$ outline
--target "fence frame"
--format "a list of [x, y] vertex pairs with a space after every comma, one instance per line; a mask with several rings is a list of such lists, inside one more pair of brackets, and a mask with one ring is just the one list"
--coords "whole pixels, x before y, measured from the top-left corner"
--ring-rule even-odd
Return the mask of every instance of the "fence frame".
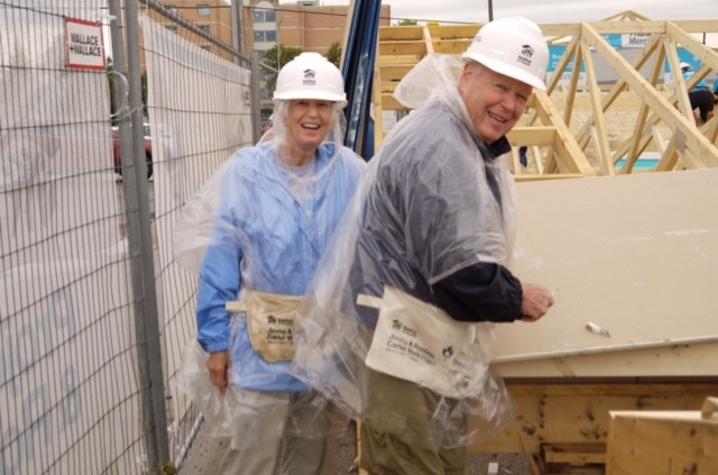
[[[139, 11], [140, 3], [180, 26], [232, 55], [236, 63], [248, 65], [251, 69], [251, 99], [252, 135], [256, 143], [261, 133], [259, 117], [258, 66], [255, 59], [242, 53], [238, 48], [240, 41], [231, 47], [199, 28], [183, 17], [152, 0], [109, 0], [114, 69], [127, 79], [127, 86], [121, 81], [115, 81], [113, 93], [118, 111], [130, 111], [118, 116], [122, 164], [129, 164], [123, 176], [123, 181], [127, 220], [127, 230], [134, 308], [135, 333], [137, 340], [138, 373], [142, 397], [143, 426], [146, 435], [147, 466], [152, 473], [174, 473], [176, 465], [180, 464], [187, 451], [185, 446], [175, 461], [171, 460], [167, 428], [166, 399], [162, 366], [162, 337], [160, 329], [152, 238], [152, 228], [144, 149], [141, 81]], [[232, 21], [233, 38], [241, 38], [241, 21]], [[189, 444], [198, 430], [196, 420], [185, 444]], [[124, 3], [124, 25], [122, 14], [122, 3]], [[243, 3], [239, 0], [239, 13]]]

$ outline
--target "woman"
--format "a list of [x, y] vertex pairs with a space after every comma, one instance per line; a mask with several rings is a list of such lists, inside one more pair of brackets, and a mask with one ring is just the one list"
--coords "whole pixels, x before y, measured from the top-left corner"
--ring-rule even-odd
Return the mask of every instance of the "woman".
[[[200, 247], [207, 248], [201, 266], [197, 313], [199, 345], [206, 354], [208, 375], [216, 391], [213, 395], [185, 373], [185, 384], [217, 433], [231, 436], [231, 448], [220, 464], [222, 474], [317, 474], [321, 468], [328, 419], [325, 401], [286, 371], [292, 357], [293, 317], [299, 301], [314, 275], [318, 263], [360, 179], [365, 162], [339, 143], [342, 137], [341, 112], [346, 103], [342, 78], [338, 69], [318, 53], [303, 53], [284, 66], [278, 74], [272, 130], [254, 147], [241, 149], [189, 207], [177, 238], [180, 259]], [[228, 302], [238, 311], [233, 317], [226, 309]], [[207, 226], [206, 210], [210, 208], [211, 226]], [[206, 240], [201, 234], [209, 228]]]

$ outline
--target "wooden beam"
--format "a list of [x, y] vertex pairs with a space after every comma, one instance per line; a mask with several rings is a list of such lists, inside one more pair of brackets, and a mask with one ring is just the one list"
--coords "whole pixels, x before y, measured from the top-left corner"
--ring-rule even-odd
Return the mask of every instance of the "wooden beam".
[[[646, 126], [646, 121], [649, 110], [647, 103], [643, 102], [637, 118], [633, 136], [634, 140], [621, 173], [627, 174], [631, 173], [635, 163], [643, 149], [641, 146], [642, 142], [643, 133]], [[659, 78], [663, 74], [663, 69], [665, 50], [665, 42], [663, 47], [658, 49], [655, 60], [653, 70], [651, 74], [651, 85], [656, 86]]]
[[598, 150], [600, 167], [603, 175], [614, 175], [615, 171], [611, 159], [611, 153], [605, 116], [603, 111], [601, 97], [601, 91], [598, 85], [597, 79], [590, 50], [588, 45], [582, 41], [580, 44], [580, 49], [584, 64], [586, 68], [590, 96], [596, 128], [596, 149]]
[[[619, 33], [647, 33], [662, 34], [666, 32], [666, 22], [653, 20], [636, 20], [617, 22], [613, 21], [593, 22], [589, 23], [596, 31], [602, 34]], [[718, 20], [678, 20], [671, 22], [686, 33], [718, 32]], [[543, 24], [539, 25], [545, 37], [569, 37], [578, 35], [580, 32], [580, 25], [573, 23], [568, 23], [564, 24]]]
[[557, 135], [554, 146], [558, 152], [558, 157], [556, 161], [562, 173], [577, 173], [587, 175], [595, 175], [595, 172], [583, 153], [580, 149], [569, 129], [562, 120], [559, 112], [551, 100], [545, 92], [534, 90], [533, 95], [533, 101], [534, 107], [544, 124], [552, 125], [556, 130]]
[[422, 58], [421, 54], [409, 54], [407, 55], [379, 55], [378, 64], [383, 67], [386, 66], [406, 66], [408, 65], [412, 66], [418, 63]]
[[718, 54], [710, 48], [700, 42], [678, 26], [677, 22], [667, 21], [666, 33], [671, 39], [680, 44], [705, 65], [709, 66], [713, 71], [718, 71]]
[[[576, 48], [576, 55], [574, 63], [574, 68], [571, 77], [563, 118], [566, 125], [570, 128], [571, 119], [573, 112], [579, 77], [580, 77], [580, 70], [582, 62], [582, 48]], [[578, 37], [576, 37], [577, 41]]]
[[[659, 36], [655, 36], [644, 48], [640, 56], [634, 62], [632, 67], [636, 70], [640, 70], [648, 60], [654, 52], [661, 44]], [[620, 95], [623, 90], [627, 88], [627, 82], [619, 77], [619, 79], [609, 92], [603, 99], [603, 110], [606, 111], [615, 101]], [[577, 136], [577, 140], [582, 149], [585, 147], [587, 141], [590, 137], [590, 131], [593, 124], [593, 117], [591, 116], [585, 122]]]
[[663, 42], [666, 56], [672, 72], [677, 96], [678, 100], [679, 108], [684, 115], [692, 121], [694, 120], [692, 109], [690, 105], [688, 94], [688, 90], [686, 86], [680, 66], [680, 62], [675, 44], [670, 38], [665, 38]]
[[435, 52], [431, 34], [428, 27], [424, 26], [422, 29], [423, 39], [425, 46], [426, 50], [426, 54], [432, 54]]
[[[678, 163], [679, 155], [678, 157], [680, 145], [677, 143], [680, 138], [679, 134], [674, 134], [664, 152], [655, 170], [658, 171], [669, 171], [675, 169]], [[714, 116], [708, 123], [702, 125], [699, 129], [700, 131], [710, 142], [715, 143], [718, 132], [718, 116]], [[691, 166], [688, 162], [686, 165]]]
[[466, 51], [471, 43], [471, 39], [455, 39], [451, 40], [443, 40], [435, 41], [435, 49], [437, 53], [444, 54], [460, 54]]
[[476, 24], [474, 25], [429, 25], [429, 28], [432, 38], [444, 40], [449, 39], [472, 39], [479, 30], [481, 24]]
[[689, 120], [678, 113], [663, 95], [659, 93], [643, 78], [639, 72], [632, 68], [624, 58], [618, 54], [594, 28], [583, 22], [582, 27], [582, 34], [585, 41], [596, 49], [606, 62], [613, 67], [619, 77], [625, 80], [628, 84], [651, 108], [676, 135], [679, 131], [685, 138], [687, 148], [690, 153], [686, 154], [700, 166], [701, 164], [718, 166], [718, 149], [709, 142], [706, 137], [699, 133], [695, 127]]
[[519, 160], [519, 153], [517, 147], [511, 147], [511, 157], [509, 161], [509, 167], [515, 178], [519, 176], [523, 173], [522, 167]]
[[382, 41], [379, 43], [380, 55], [418, 55], [422, 56], [426, 54], [426, 47], [422, 39], [417, 41]]
[[541, 151], [539, 147], [534, 145], [530, 147], [532, 154], [533, 160], [538, 174], [544, 174], [544, 169], [542, 159]]
[[506, 135], [513, 146], [519, 146], [523, 145], [528, 146], [553, 146], [556, 139], [556, 128], [551, 126], [528, 127], [516, 126]]
[[[666, 21], [648, 20], [636, 20], [632, 21], [612, 22], [614, 21], [593, 22], [588, 23], [600, 34], [641, 33], [647, 33], [662, 34], [666, 32]], [[718, 32], [718, 20], [679, 20], [671, 22], [686, 33]], [[580, 24], [569, 23], [567, 24], [543, 24], [539, 25], [544, 35], [548, 37], [564, 37], [577, 35], [580, 31]]]
[[404, 40], [418, 40], [422, 39], [422, 26], [383, 26], [379, 28], [379, 41]]
[[405, 106], [395, 99], [393, 95], [386, 93], [382, 93], [381, 97], [381, 101], [382, 109], [387, 111], [408, 110]]
[[400, 82], [398, 81], [382, 81], [381, 86], [381, 91], [384, 92], [389, 93], [393, 93]]
[[543, 458], [546, 463], [552, 463], [574, 465], [599, 464], [604, 464], [606, 459], [606, 444], [575, 444], [546, 444], [541, 447]]
[[[648, 124], [648, 127], [659, 154], [662, 156], [665, 152], [667, 145], [665, 140], [662, 136], [658, 128], [652, 124]], [[718, 121], [715, 122], [718, 124]]]
[[693, 474], [714, 473], [718, 465], [718, 420], [702, 419], [699, 411], [611, 411], [608, 442], [607, 461], [607, 475], [680, 474]]
[[561, 77], [565, 71], [571, 59], [576, 52], [576, 47], [578, 43], [579, 37], [578, 35], [573, 37], [570, 43], [567, 47], [562, 58], [556, 68], [547, 89], [547, 94], [551, 95], [555, 88], [560, 82]]
[[383, 81], [399, 81], [412, 69], [415, 64], [410, 65], [391, 65], [381, 66], [381, 77]]
[[516, 182], [529, 182], [542, 181], [562, 179], [569, 179], [584, 178], [584, 174], [576, 174], [562, 173], [560, 174], [552, 173], [550, 174], [540, 174], [536, 175], [526, 174], [516, 177]]
[[[658, 384], [624, 383], [606, 384], [585, 384], [578, 382], [568, 382], [564, 384], [525, 384], [508, 380], [507, 385], [515, 401], [518, 416], [507, 429], [489, 441], [470, 447], [471, 452], [496, 453], [539, 453], [542, 444], [589, 443], [606, 443], [610, 423], [609, 410], [636, 410], [644, 408], [672, 410], [698, 409], [706, 397], [716, 393], [718, 383], [682, 383], [678, 382]], [[533, 176], [527, 175], [521, 178], [528, 178]]]

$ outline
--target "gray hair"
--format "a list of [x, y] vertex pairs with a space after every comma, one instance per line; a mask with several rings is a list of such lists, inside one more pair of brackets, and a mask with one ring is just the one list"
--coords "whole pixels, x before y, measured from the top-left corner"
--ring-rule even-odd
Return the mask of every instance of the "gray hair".
[[[292, 100], [274, 100], [274, 111], [272, 117], [272, 127], [275, 146], [287, 143], [287, 128], [285, 124], [289, 114], [289, 107]], [[345, 127], [345, 118], [343, 112], [343, 107], [338, 102], [332, 102], [332, 115], [330, 127], [327, 136], [323, 142], [330, 142], [339, 144], [343, 144]]]

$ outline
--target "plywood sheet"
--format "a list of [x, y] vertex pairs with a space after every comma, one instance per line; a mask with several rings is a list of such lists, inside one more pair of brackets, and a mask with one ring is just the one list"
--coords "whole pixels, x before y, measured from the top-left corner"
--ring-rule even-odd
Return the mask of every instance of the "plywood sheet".
[[[497, 325], [496, 353], [498, 362], [512, 363], [515, 376], [522, 372], [514, 363], [539, 361], [557, 357], [572, 358], [578, 355], [633, 351], [637, 365], [625, 372], [636, 375], [661, 372], [660, 365], [652, 354], [673, 358], [671, 351], [648, 352], [642, 356], [636, 350], [667, 348], [680, 344], [691, 346], [703, 344], [694, 356], [705, 366], [708, 354], [718, 353], [718, 189], [718, 169], [672, 172], [519, 184], [519, 219], [514, 270], [521, 280], [543, 284], [555, 293], [556, 304], [540, 322]], [[714, 368], [696, 368], [697, 374], [718, 374], [717, 360]], [[582, 376], [593, 364], [590, 358], [583, 361], [584, 371], [573, 371], [573, 376]], [[591, 333], [585, 326], [590, 322], [608, 334]], [[613, 371], [610, 366], [620, 365], [622, 355], [598, 372]], [[543, 362], [544, 367], [556, 372], [556, 364]]]

